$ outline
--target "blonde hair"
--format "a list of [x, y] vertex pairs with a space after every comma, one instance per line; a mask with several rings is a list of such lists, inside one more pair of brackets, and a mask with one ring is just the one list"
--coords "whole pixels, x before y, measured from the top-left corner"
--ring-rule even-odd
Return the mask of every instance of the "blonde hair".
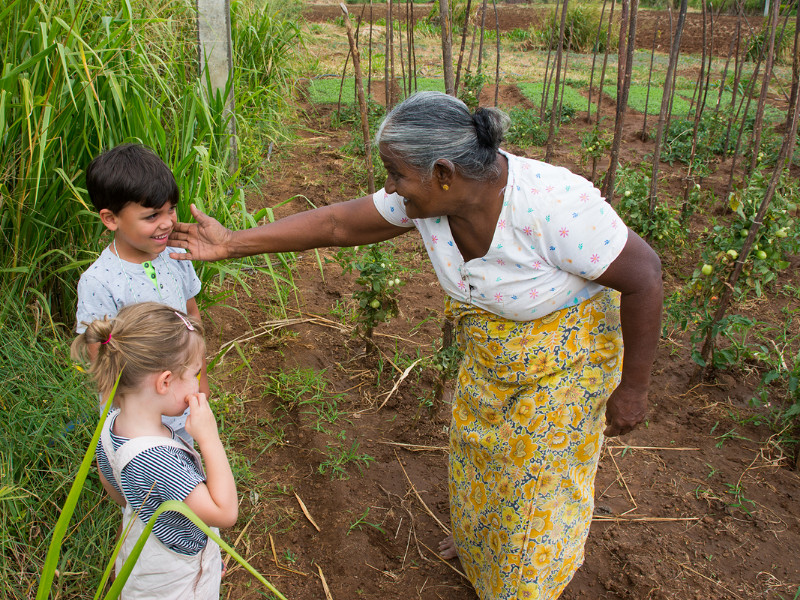
[[87, 329], [74, 340], [70, 349], [73, 359], [87, 361], [90, 345], [99, 344], [97, 355], [89, 369], [102, 396], [108, 396], [119, 376], [117, 395], [136, 389], [148, 374], [169, 370], [180, 376], [205, 350], [202, 324], [194, 318], [163, 304], [152, 302], [144, 302], [123, 307], [113, 319], [106, 318], [87, 323]]

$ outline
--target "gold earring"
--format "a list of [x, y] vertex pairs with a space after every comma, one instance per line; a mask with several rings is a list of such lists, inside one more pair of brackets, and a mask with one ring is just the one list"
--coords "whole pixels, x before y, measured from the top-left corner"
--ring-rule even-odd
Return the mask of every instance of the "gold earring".
[[449, 189], [449, 185], [445, 184], [442, 187], [444, 191], [448, 191]]

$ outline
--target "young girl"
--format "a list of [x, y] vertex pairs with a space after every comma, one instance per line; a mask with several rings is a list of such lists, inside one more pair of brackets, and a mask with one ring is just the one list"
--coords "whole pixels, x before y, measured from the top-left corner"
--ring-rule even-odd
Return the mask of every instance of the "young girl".
[[[154, 301], [125, 306], [113, 319], [96, 320], [72, 343], [73, 357], [86, 359], [89, 345], [99, 344], [99, 351], [90, 368], [102, 396], [107, 397], [119, 375], [114, 409], [109, 412], [96, 453], [101, 482], [111, 497], [124, 508], [123, 529], [134, 522], [122, 545], [115, 567], [118, 573], [144, 527], [160, 504], [167, 500], [184, 501], [208, 526], [229, 527], [236, 522], [238, 514], [237, 493], [232, 473], [205, 395], [199, 392], [198, 375], [201, 371], [205, 349], [201, 323], [185, 314]], [[123, 599], [218, 599], [222, 566], [219, 547], [188, 519], [177, 512], [166, 512], [159, 516], [121, 595]], [[205, 460], [205, 474], [198, 454], [162, 423], [161, 415], [174, 416], [183, 414], [188, 405], [190, 412], [185, 428], [194, 438]]]

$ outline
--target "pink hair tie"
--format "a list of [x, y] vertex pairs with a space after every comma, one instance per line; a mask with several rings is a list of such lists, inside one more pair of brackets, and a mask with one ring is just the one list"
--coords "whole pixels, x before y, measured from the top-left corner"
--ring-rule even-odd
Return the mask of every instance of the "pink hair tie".
[[102, 346], [103, 345], [107, 344], [111, 341], [112, 335], [113, 334], [109, 333], [108, 338], [104, 341], [100, 342]]
[[187, 318], [177, 311], [173, 311], [183, 322], [189, 331], [194, 331], [195, 329], [191, 323], [189, 322]]

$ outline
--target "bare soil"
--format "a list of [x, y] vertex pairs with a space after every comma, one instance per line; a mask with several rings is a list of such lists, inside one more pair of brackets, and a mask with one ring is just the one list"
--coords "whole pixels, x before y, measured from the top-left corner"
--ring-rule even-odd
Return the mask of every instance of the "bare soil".
[[[497, 3], [497, 23], [492, 9], [487, 10], [486, 29], [498, 28], [503, 32], [519, 29], [526, 29], [534, 25], [542, 26], [554, 8], [522, 3]], [[669, 52], [671, 36], [670, 32], [678, 19], [674, 12], [671, 20], [669, 12], [641, 9], [638, 13], [635, 47], [641, 49], [651, 49], [656, 35], [656, 51]], [[736, 37], [738, 17], [718, 14], [713, 19], [713, 27], [708, 17], [706, 23], [706, 37], [714, 56], [727, 56], [731, 42]], [[691, 11], [687, 16], [681, 43], [681, 53], [701, 53], [703, 46], [703, 14]], [[343, 16], [338, 2], [305, 5], [303, 15], [308, 21], [315, 22], [327, 21]], [[748, 36], [750, 30], [759, 31], [763, 24], [763, 16], [748, 16], [742, 26], [742, 36]], [[349, 11], [354, 18], [369, 22], [370, 12], [368, 5], [349, 5]], [[427, 18], [433, 9], [433, 4], [415, 4], [413, 6], [413, 16], [415, 21]], [[386, 4], [373, 5], [372, 21], [386, 18]], [[401, 5], [394, 9], [395, 18], [402, 22], [407, 21], [406, 5]]]
[[[239, 486], [241, 505], [239, 524], [223, 536], [291, 600], [411, 599], [469, 600], [476, 598], [457, 561], [439, 560], [435, 551], [449, 524], [447, 481], [448, 390], [441, 401], [431, 402], [438, 372], [418, 365], [403, 379], [405, 368], [419, 357], [431, 356], [441, 336], [443, 295], [414, 231], [396, 241], [398, 260], [404, 267], [399, 316], [375, 330], [378, 357], [364, 355], [364, 343], [354, 336], [342, 312], [356, 286], [337, 264], [324, 262], [334, 250], [298, 254], [293, 277], [298, 291], [287, 298], [290, 320], [275, 320], [275, 294], [270, 278], [261, 274], [250, 280], [250, 294], [231, 284], [234, 295], [205, 313], [212, 350], [242, 339], [212, 371], [221, 394], [234, 394], [245, 402], [218, 404], [238, 459]], [[662, 340], [654, 369], [648, 422], [624, 438], [606, 441], [596, 482], [596, 510], [583, 565], [561, 598], [568, 600], [794, 599], [800, 582], [800, 510], [800, 481], [794, 460], [781, 449], [763, 414], [747, 406], [760, 377], [754, 369], [737, 371], [689, 389], [692, 366], [687, 338], [674, 334]], [[331, 128], [331, 107], [308, 107], [296, 142], [277, 145], [263, 171], [264, 187], [247, 201], [250, 211], [293, 199], [276, 211], [278, 217], [309, 209], [307, 198], [317, 205], [338, 202], [359, 194], [352, 157], [341, 149], [351, 138], [348, 130]], [[328, 401], [342, 413], [321, 429], [309, 405], [292, 398], [293, 388], [276, 395], [263, 393], [270, 377], [300, 368], [322, 373], [328, 382]], [[588, 176], [588, 168], [576, 158], [582, 132], [590, 126], [579, 120], [561, 130], [555, 162]], [[230, 573], [223, 585], [224, 598], [247, 600], [264, 597], [256, 580], [231, 561]], [[346, 480], [319, 471], [337, 446], [348, 450], [354, 442], [372, 459], [368, 465], [344, 464]], [[651, 147], [638, 138], [642, 115], [632, 114], [627, 122], [622, 162], [640, 159]], [[781, 307], [798, 308], [799, 300], [771, 294], [746, 309], [763, 320], [780, 319]], [[664, 253], [666, 286], [672, 290], [698, 257]], [[500, 89], [500, 107], [509, 108], [526, 101], [512, 85]], [[683, 186], [679, 166], [665, 165], [667, 188], [677, 193]], [[798, 269], [789, 269], [778, 282], [800, 284]], [[708, 181], [722, 195], [726, 178], [722, 172]], [[518, 154], [542, 158], [543, 148], [511, 149]], [[494, 88], [485, 88], [483, 101], [493, 103]], [[303, 513], [300, 499], [319, 529]], [[610, 117], [614, 108], [609, 100], [604, 105]]]

